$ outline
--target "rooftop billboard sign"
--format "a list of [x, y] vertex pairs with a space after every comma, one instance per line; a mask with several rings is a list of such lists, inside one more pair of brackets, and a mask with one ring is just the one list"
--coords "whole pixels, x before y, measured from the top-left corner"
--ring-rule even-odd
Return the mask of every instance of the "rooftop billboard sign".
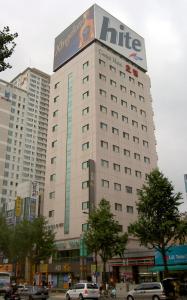
[[54, 71], [55, 71], [73, 56], [80, 51], [94, 40], [96, 39], [103, 43], [107, 46], [111, 48], [118, 53], [134, 63], [141, 68], [146, 71], [147, 69], [144, 39], [124, 24], [112, 16], [96, 4], [91, 7], [73, 23], [58, 36], [57, 36], [55, 40], [54, 63]]

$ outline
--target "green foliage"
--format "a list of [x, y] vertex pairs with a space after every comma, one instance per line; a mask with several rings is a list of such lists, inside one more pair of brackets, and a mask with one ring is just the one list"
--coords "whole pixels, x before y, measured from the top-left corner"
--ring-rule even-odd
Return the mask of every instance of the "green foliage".
[[90, 253], [94, 252], [95, 253], [99, 254], [103, 262], [103, 267], [104, 279], [105, 275], [106, 262], [115, 255], [123, 256], [127, 241], [127, 234], [121, 234], [121, 229], [119, 223], [114, 219], [114, 215], [110, 211], [110, 206], [109, 202], [104, 199], [102, 199], [100, 203], [98, 208], [93, 211], [89, 217], [88, 224], [88, 229], [85, 234], [84, 237], [85, 242]]
[[8, 26], [5, 26], [1, 32], [0, 30], [0, 72], [1, 72], [7, 69], [7, 68], [11, 68], [11, 66], [10, 64], [5, 62], [5, 59], [9, 58], [12, 54], [16, 45], [16, 44], [14, 41], [14, 40], [18, 35], [17, 33], [11, 34]]
[[6, 257], [10, 256], [10, 248], [9, 246], [12, 234], [11, 233], [11, 229], [7, 226], [6, 221], [2, 214], [0, 216], [0, 252], [2, 252]]
[[173, 185], [169, 181], [158, 169], [154, 169], [149, 175], [147, 181], [143, 186], [139, 193], [139, 201], [137, 204], [138, 216], [138, 220], [134, 223], [129, 226], [129, 233], [130, 233], [139, 238], [141, 244], [147, 247], [151, 247], [161, 252], [164, 262], [166, 268], [167, 270], [166, 259], [165, 261], [166, 252], [172, 245], [176, 243], [177, 238], [179, 238], [179, 230], [181, 222], [180, 218], [180, 214], [178, 208], [181, 203], [182, 196], [180, 192], [175, 194]]
[[54, 238], [55, 240], [55, 234], [52, 230], [48, 228], [46, 219], [43, 217], [38, 217], [32, 221], [24, 220], [13, 227], [8, 227], [4, 218], [0, 217], [0, 251], [8, 258], [10, 262], [18, 262], [20, 263], [25, 262], [27, 256], [33, 263], [37, 264], [41, 261], [46, 261], [52, 254], [55, 249]]

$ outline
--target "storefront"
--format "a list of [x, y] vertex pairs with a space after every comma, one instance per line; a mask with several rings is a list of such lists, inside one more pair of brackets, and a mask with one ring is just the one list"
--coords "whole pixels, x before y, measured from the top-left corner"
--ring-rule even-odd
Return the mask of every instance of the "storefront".
[[[177, 277], [183, 280], [183, 279], [187, 279], [187, 245], [179, 245], [177, 246], [173, 246], [166, 252], [167, 260], [168, 270], [171, 276]], [[164, 271], [163, 259], [161, 253], [157, 251], [155, 253], [155, 266], [150, 268], [149, 271], [151, 272], [155, 272], [159, 273]]]

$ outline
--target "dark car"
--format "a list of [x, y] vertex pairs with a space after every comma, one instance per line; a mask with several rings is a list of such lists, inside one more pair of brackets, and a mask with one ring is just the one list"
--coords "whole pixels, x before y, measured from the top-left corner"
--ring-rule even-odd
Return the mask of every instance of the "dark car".
[[44, 300], [48, 298], [49, 297], [49, 293], [47, 288], [46, 287], [36, 286], [27, 286], [25, 287], [27, 288], [22, 291], [20, 291], [20, 295], [24, 296], [27, 299], [31, 300], [36, 299], [40, 299]]

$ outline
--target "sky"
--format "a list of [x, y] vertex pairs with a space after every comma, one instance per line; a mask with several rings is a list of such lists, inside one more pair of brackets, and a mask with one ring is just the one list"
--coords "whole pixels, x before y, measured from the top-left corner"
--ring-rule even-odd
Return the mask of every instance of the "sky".
[[183, 193], [183, 203], [180, 207], [181, 212], [187, 211], [187, 201], [184, 183], [184, 174], [187, 173], [187, 160], [186, 156], [187, 148], [187, 57], [186, 53], [187, 47], [187, 20], [186, 16], [187, 8], [187, 0], [132, 0], [99, 0], [95, 1], [85, 0], [78, 1], [68, 0], [34, 0], [30, 1], [24, 0], [0, 0], [0, 31], [5, 26], [9, 26], [12, 33], [17, 31], [19, 36], [16, 40], [17, 45], [14, 53], [9, 61], [13, 68], [0, 73], [0, 78], [9, 81], [22, 71], [28, 67], [35, 67], [47, 73], [52, 74], [54, 43], [54, 38], [68, 26], [88, 8], [95, 3], [99, 5], [122, 22], [140, 35], [145, 39], [146, 52], [148, 68], [148, 73], [151, 79], [151, 92], [153, 100], [155, 131], [157, 143], [158, 167], [169, 179], [175, 187], [175, 191]]

